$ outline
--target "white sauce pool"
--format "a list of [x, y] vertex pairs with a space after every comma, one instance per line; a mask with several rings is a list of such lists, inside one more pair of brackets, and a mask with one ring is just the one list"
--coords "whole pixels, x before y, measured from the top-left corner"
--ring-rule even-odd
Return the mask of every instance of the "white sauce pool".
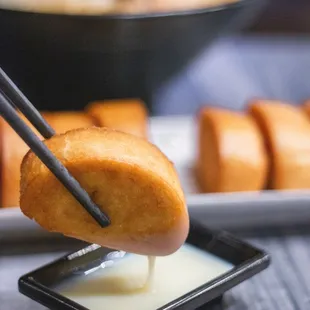
[[[111, 267], [105, 269], [101, 269], [93, 273], [72, 282], [66, 284], [66, 286], [58, 290], [61, 294], [78, 303], [92, 310], [116, 310], [130, 309], [141, 310], [153, 310], [163, 306], [202, 285], [227, 272], [233, 268], [233, 265], [211, 254], [189, 245], [185, 245], [178, 252], [166, 257], [157, 257], [153, 276], [147, 272], [154, 262], [146, 257], [133, 254], [129, 254], [123, 259]], [[146, 285], [149, 278], [151, 285]]]

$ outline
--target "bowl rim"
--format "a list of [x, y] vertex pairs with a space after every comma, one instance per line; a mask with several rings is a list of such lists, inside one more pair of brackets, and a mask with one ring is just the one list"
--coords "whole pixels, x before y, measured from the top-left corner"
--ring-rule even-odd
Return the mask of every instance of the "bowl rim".
[[58, 13], [42, 12], [38, 12], [0, 7], [0, 12], [5, 13], [27, 15], [45, 17], [50, 17], [75, 19], [108, 20], [137, 20], [165, 18], [178, 17], [197, 15], [201, 15], [214, 12], [222, 11], [228, 9], [240, 8], [249, 3], [258, 2], [263, 2], [263, 0], [239, 0], [229, 3], [225, 3], [217, 5], [199, 8], [200, 9], [175, 10], [167, 12], [136, 13], [132, 14], [124, 13], [126, 14], [115, 13], [117, 14], [79, 14], [81, 13], [73, 14]]

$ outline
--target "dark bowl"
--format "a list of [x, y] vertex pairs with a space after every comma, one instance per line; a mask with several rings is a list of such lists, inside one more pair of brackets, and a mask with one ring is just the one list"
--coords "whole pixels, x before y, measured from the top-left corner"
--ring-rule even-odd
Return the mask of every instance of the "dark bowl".
[[0, 9], [0, 64], [10, 77], [16, 82], [37, 108], [46, 110], [65, 109], [82, 109], [89, 101], [102, 99], [132, 97], [140, 97], [148, 102], [158, 88], [196, 56], [218, 36], [239, 29], [250, 21], [261, 8], [262, 0], [242, 0], [236, 3], [211, 8], [165, 14], [131, 15], [113, 16], [109, 15], [87, 16], [31, 13]]

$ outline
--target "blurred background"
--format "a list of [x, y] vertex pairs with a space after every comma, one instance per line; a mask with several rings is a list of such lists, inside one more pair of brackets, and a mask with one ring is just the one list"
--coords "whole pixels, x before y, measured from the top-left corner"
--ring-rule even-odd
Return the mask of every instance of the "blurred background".
[[214, 42], [212, 46], [197, 57], [187, 69], [172, 79], [170, 83], [161, 89], [156, 98], [154, 108], [156, 114], [194, 114], [201, 105], [208, 104], [217, 105], [234, 109], [241, 109], [249, 99], [256, 97], [285, 100], [294, 104], [299, 104], [310, 96], [309, 82], [310, 72], [310, 21], [309, 17], [310, 11], [310, 2], [306, 0], [291, 1], [287, 0], [269, 0], [262, 11], [249, 26], [236, 35], [224, 37]]
[[[297, 103], [310, 96], [307, 84], [310, 64], [309, 60], [310, 4], [308, 0], [273, 0], [259, 1], [241, 1], [247, 3], [237, 13], [232, 10], [214, 14], [215, 18], [209, 16], [196, 21], [184, 18], [182, 22], [176, 18], [169, 24], [165, 21], [142, 22], [145, 33], [136, 31], [139, 22], [115, 23], [109, 21], [102, 22], [91, 20], [66, 20], [60, 17], [55, 18], [34, 16], [28, 17], [22, 14], [9, 14], [0, 11], [0, 64], [40, 109], [80, 109], [91, 100], [126, 97], [143, 97], [153, 115], [180, 114], [194, 114], [201, 105], [212, 104], [238, 109], [244, 106], [246, 100], [256, 96], [281, 99]], [[174, 37], [170, 46], [163, 34], [169, 38]], [[252, 9], [264, 3], [263, 9]], [[178, 52], [172, 49], [172, 44], [176, 45]], [[195, 28], [195, 36], [191, 31]]]

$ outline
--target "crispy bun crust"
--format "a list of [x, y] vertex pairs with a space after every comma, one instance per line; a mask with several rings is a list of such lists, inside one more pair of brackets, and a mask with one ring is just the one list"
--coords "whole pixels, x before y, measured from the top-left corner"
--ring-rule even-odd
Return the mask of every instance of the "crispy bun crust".
[[[0, 129], [1, 151], [1, 168], [0, 172], [1, 176], [1, 207], [6, 208], [15, 207], [19, 207], [19, 194], [20, 172], [20, 166], [23, 158], [29, 149], [29, 148], [18, 135], [3, 118], [0, 118]], [[21, 119], [27, 124], [40, 139], [43, 139], [26, 118], [21, 113], [20, 115]]]
[[61, 134], [73, 129], [93, 127], [96, 123], [92, 117], [83, 112], [75, 111], [62, 111], [60, 112], [42, 112], [42, 114], [51, 127], [54, 128], [57, 134]]
[[116, 99], [118, 100], [101, 101], [93, 102], [89, 104], [86, 108], [87, 113], [94, 118], [95, 122], [101, 127], [106, 127], [127, 133], [135, 135], [139, 137], [146, 138], [148, 137], [148, 116], [146, 108], [144, 104], [141, 100], [137, 99]]
[[[23, 158], [30, 148], [27, 145], [3, 119], [0, 119], [0, 129], [1, 151], [1, 207], [7, 208], [10, 207], [15, 207], [19, 206], [20, 166]], [[78, 112], [68, 112], [42, 112], [43, 116], [51, 126], [57, 133], [63, 133], [69, 130], [78, 128], [91, 127], [95, 125], [92, 118], [84, 113]], [[37, 135], [40, 139], [44, 139], [21, 113], [20, 116]]]
[[310, 188], [310, 123], [305, 113], [300, 109], [289, 104], [277, 101], [267, 100], [256, 100], [250, 103], [249, 109], [250, 113], [256, 120], [261, 129], [263, 135], [268, 149], [271, 160], [271, 167], [269, 180], [269, 184], [272, 189], [282, 190], [289, 189], [306, 189]]
[[216, 108], [203, 108], [199, 114], [199, 145], [197, 165], [197, 178], [201, 189], [205, 192], [225, 192], [256, 191], [262, 189], [266, 181], [268, 166], [268, 161], [262, 138], [258, 127], [250, 116], [239, 113]]
[[101, 228], [32, 152], [28, 152], [23, 161], [21, 171], [21, 188], [20, 205], [23, 213], [40, 224], [45, 229], [93, 243], [112, 248], [140, 254], [161, 256], [173, 253], [183, 244], [188, 234], [189, 220], [183, 192], [173, 165], [156, 147], [144, 140], [127, 134], [103, 128], [93, 128], [73, 130], [45, 141], [48, 147], [85, 189], [94, 201], [109, 217], [112, 224], [106, 228]]

